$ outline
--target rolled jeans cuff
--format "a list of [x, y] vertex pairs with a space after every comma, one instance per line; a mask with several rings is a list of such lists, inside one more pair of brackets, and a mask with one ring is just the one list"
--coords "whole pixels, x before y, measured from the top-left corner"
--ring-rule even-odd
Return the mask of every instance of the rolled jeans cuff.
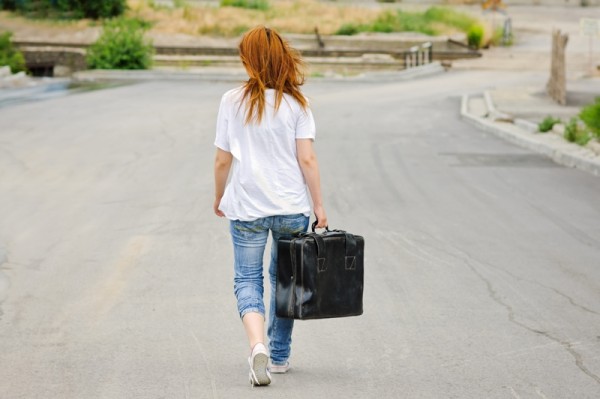
[[242, 320], [244, 316], [248, 313], [257, 313], [261, 314], [265, 319], [265, 310], [257, 307], [250, 307], [246, 308], [240, 312], [240, 317]]

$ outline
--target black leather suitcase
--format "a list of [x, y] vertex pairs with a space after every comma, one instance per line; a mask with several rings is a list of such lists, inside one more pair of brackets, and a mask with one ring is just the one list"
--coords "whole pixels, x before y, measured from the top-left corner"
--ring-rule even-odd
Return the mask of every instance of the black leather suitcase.
[[361, 315], [363, 311], [364, 261], [364, 237], [337, 230], [327, 231], [321, 234], [314, 233], [303, 233], [291, 238], [283, 238], [278, 241], [278, 254], [276, 298], [276, 313], [278, 317], [298, 319], [314, 319], [353, 316]]

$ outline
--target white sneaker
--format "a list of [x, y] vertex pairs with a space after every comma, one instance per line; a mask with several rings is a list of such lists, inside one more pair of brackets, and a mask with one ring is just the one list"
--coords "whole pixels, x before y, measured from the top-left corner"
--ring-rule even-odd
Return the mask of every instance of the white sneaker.
[[278, 374], [282, 374], [287, 373], [288, 370], [289, 372], [290, 366], [289, 362], [285, 361], [287, 362], [283, 365], [278, 365], [271, 363], [269, 366], [269, 370], [271, 373]]
[[257, 385], [264, 386], [271, 384], [271, 376], [267, 367], [269, 359], [269, 355], [266, 348], [263, 343], [257, 343], [254, 347], [248, 360], [250, 367], [250, 371], [249, 376], [250, 382], [253, 386]]

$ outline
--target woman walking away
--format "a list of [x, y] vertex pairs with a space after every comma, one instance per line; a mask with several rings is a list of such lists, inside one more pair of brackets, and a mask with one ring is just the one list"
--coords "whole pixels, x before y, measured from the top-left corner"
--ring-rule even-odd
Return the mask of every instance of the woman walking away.
[[[238, 308], [250, 345], [250, 381], [252, 385], [268, 385], [271, 381], [271, 374], [288, 372], [293, 320], [280, 318], [275, 315], [275, 299], [277, 256], [277, 240], [307, 230], [311, 210], [307, 187], [313, 202], [313, 210], [318, 222], [317, 227], [326, 227], [327, 219], [321, 196], [319, 168], [313, 145], [315, 134], [314, 120], [306, 99], [300, 91], [304, 78], [300, 56], [276, 31], [265, 27], [257, 27], [245, 33], [239, 46], [240, 57], [249, 77], [245, 84], [224, 94], [221, 101], [216, 128], [215, 193], [214, 211], [217, 216], [229, 218], [234, 251], [234, 288]], [[263, 301], [263, 254], [270, 230], [273, 238], [269, 271], [271, 287], [271, 298], [268, 325], [269, 351], [264, 344], [265, 307]], [[230, 168], [231, 176], [227, 184]]]

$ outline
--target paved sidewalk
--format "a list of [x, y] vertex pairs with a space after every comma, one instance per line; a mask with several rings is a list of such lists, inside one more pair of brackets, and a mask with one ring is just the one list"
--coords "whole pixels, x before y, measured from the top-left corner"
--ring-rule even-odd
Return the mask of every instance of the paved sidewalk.
[[464, 95], [461, 107], [461, 116], [467, 121], [482, 129], [528, 149], [547, 155], [559, 164], [584, 170], [600, 176], [600, 143], [594, 139], [584, 147], [565, 141], [559, 128], [544, 135], [538, 132], [537, 124], [547, 116], [557, 117], [566, 122], [571, 118], [578, 115], [582, 107], [592, 102], [600, 92], [600, 78], [586, 78], [569, 82], [568, 87], [567, 106], [562, 106], [556, 103], [545, 94], [543, 87], [535, 86], [507, 87], [489, 90], [479, 95]]

